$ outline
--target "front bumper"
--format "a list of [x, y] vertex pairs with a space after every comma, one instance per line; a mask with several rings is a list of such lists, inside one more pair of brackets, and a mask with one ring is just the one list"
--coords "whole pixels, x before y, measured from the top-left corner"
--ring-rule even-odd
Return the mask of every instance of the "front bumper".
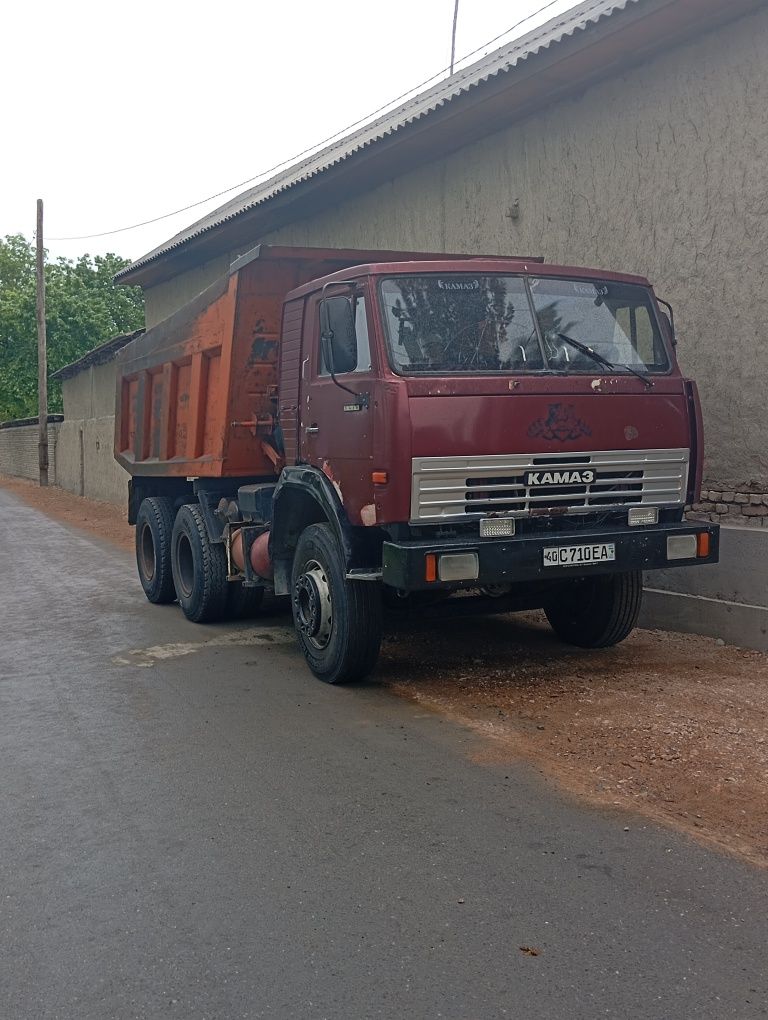
[[[386, 541], [383, 546], [382, 581], [388, 585], [406, 591], [461, 587], [465, 588], [535, 581], [545, 581], [611, 573], [716, 563], [719, 559], [719, 525], [695, 522], [681, 522], [629, 528], [587, 528], [547, 535], [534, 534], [502, 539], [481, 539], [475, 535], [459, 540], [432, 539], [428, 540]], [[470, 581], [427, 581], [425, 565], [428, 554], [477, 553], [480, 576]], [[591, 565], [565, 566], [544, 566], [544, 552], [546, 548], [570, 545], [594, 545], [608, 542], [615, 546], [616, 560]], [[667, 556], [667, 538], [674, 535], [709, 535], [709, 555], [670, 560]]]

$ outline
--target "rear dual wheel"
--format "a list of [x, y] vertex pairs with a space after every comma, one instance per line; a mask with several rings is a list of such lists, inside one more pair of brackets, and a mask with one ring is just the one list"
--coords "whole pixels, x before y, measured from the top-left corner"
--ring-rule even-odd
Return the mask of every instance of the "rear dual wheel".
[[210, 542], [202, 512], [197, 504], [185, 504], [180, 507], [173, 526], [171, 545], [171, 563], [177, 599], [186, 617], [196, 623], [213, 622], [221, 619], [226, 615], [228, 592], [226, 551], [223, 543]]
[[148, 497], [142, 501], [137, 515], [135, 539], [137, 567], [141, 583], [148, 600], [155, 604], [166, 604], [178, 600], [187, 618], [195, 622], [210, 622], [224, 618], [245, 619], [256, 615], [263, 601], [264, 589], [256, 587], [244, 587], [241, 581], [227, 581], [226, 552], [223, 543], [211, 543], [203, 516], [197, 504], [188, 504], [181, 507], [174, 520], [174, 502], [167, 497]]
[[176, 597], [171, 562], [171, 542], [173, 527], [173, 504], [170, 499], [163, 497], [149, 497], [142, 501], [137, 515], [135, 537], [136, 558], [139, 577], [147, 599], [154, 604], [166, 604], [175, 601]]
[[328, 524], [314, 524], [305, 529], [298, 542], [293, 563], [291, 600], [294, 623], [299, 642], [310, 669], [319, 679], [331, 684], [341, 684], [361, 680], [373, 670], [378, 657], [382, 628], [381, 594], [378, 585], [373, 582], [348, 580], [342, 554], [333, 531]]

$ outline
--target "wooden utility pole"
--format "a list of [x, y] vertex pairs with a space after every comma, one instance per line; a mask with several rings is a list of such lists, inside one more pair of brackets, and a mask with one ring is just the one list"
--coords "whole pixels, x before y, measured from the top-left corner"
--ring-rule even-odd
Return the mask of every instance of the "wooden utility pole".
[[453, 19], [451, 49], [450, 74], [453, 75], [454, 71], [457, 22], [459, 4], [459, 0], [455, 0]]
[[38, 342], [38, 401], [39, 435], [38, 447], [39, 455], [39, 486], [48, 486], [49, 453], [48, 448], [48, 406], [47, 383], [47, 355], [45, 303], [44, 251], [43, 232], [43, 200], [38, 198], [37, 205], [36, 259], [37, 295], [36, 305]]

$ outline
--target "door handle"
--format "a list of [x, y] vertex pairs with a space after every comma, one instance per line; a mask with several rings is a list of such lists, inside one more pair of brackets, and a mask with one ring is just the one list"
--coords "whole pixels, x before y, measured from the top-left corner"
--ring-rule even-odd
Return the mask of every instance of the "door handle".
[[313, 425], [305, 427], [305, 434], [317, 434], [320, 430], [318, 425]]

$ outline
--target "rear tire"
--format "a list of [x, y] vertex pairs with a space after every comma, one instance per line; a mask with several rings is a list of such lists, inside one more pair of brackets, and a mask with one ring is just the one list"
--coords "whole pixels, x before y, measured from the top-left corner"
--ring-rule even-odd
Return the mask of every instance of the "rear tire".
[[220, 620], [226, 613], [228, 592], [226, 551], [223, 543], [212, 543], [209, 538], [202, 513], [196, 504], [185, 504], [179, 509], [173, 528], [171, 547], [171, 559], [176, 596], [186, 617], [193, 622], [200, 623]]
[[176, 593], [172, 574], [171, 553], [173, 522], [173, 504], [170, 499], [163, 497], [148, 497], [141, 502], [136, 520], [135, 543], [137, 567], [141, 584], [147, 598], [152, 604], [167, 604], [176, 600]]
[[228, 618], [236, 620], [252, 618], [258, 613], [262, 605], [265, 593], [262, 587], [245, 587], [241, 581], [229, 581], [227, 585], [227, 599], [226, 614]]
[[331, 527], [326, 524], [313, 524], [301, 534], [295, 553], [292, 574], [291, 599], [294, 623], [299, 642], [309, 667], [316, 677], [329, 684], [343, 684], [361, 680], [372, 671], [378, 658], [382, 629], [381, 593], [376, 582], [346, 580], [342, 555]]
[[545, 613], [556, 634], [562, 641], [583, 648], [600, 648], [612, 646], [624, 640], [635, 627], [642, 602], [642, 574], [639, 570], [624, 573], [584, 578], [565, 583], [556, 596], [544, 606]]

